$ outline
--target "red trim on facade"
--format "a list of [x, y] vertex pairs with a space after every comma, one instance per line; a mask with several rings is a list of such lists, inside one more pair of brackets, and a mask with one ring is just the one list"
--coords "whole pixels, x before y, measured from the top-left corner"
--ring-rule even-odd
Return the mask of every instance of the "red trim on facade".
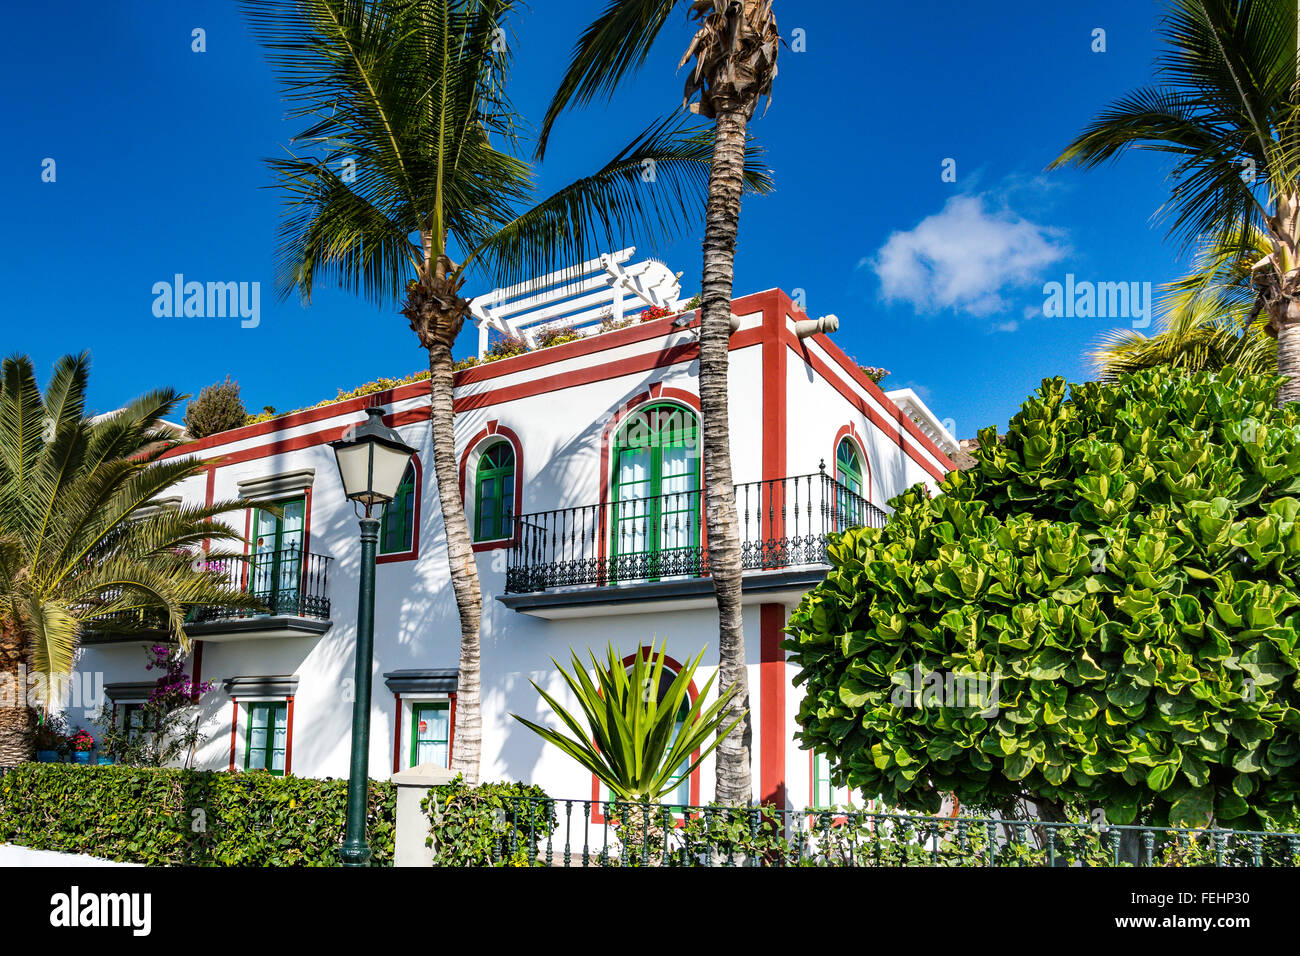
[[287, 727], [287, 733], [284, 776], [291, 776], [292, 764], [294, 717], [294, 695], [287, 695], [287, 713], [286, 717]]
[[[762, 479], [766, 481], [779, 481], [787, 477], [787, 432], [788, 428], [787, 401], [787, 358], [784, 337], [786, 311], [780, 294], [772, 292], [763, 296], [762, 353], [762, 395], [761, 399], [762, 433]], [[769, 517], [771, 539], [780, 540], [785, 536], [784, 524], [785, 509], [781, 508]]]
[[760, 796], [763, 803], [784, 809], [788, 804], [785, 759], [786, 752], [785, 707], [786, 676], [785, 653], [781, 645], [785, 620], [785, 609], [783, 605], [766, 603], [760, 606]]
[[395, 703], [395, 733], [393, 757], [393, 774], [400, 772], [400, 758], [402, 734], [402, 701], [400, 693], [394, 693]]
[[[946, 472], [938, 468], [928, 459], [906, 441], [897, 421], [892, 423], [881, 415], [847, 385], [818, 357], [800, 345], [790, 344], [790, 348], [855, 408], [860, 412], [890, 440], [937, 481], [942, 480]], [[894, 408], [898, 416], [909, 423], [909, 419], [885, 398], [882, 407]], [[951, 463], [942, 453], [934, 449], [941, 461]]]
[[[592, 796], [591, 823], [602, 824], [606, 822], [600, 803], [600, 779], [592, 774]], [[698, 766], [691, 774], [688, 788], [690, 806], [700, 805], [700, 770]], [[658, 654], [652, 646], [645, 645], [637, 652], [628, 655], [621, 661], [625, 667], [630, 667], [639, 653], [644, 655], [652, 662], [657, 661]], [[683, 666], [672, 657], [664, 654], [664, 664], [666, 669], [671, 669], [674, 674], [680, 674]], [[693, 679], [688, 686], [689, 701], [694, 702], [699, 692]], [[698, 748], [692, 753], [691, 762], [698, 760], [700, 754]]]
[[230, 751], [229, 770], [235, 772], [236, 747], [238, 723], [238, 714], [239, 712], [237, 698], [232, 696], [231, 699], [232, 709]]
[[[469, 441], [459, 463], [458, 472], [459, 490], [463, 508], [465, 504], [465, 489], [468, 464], [471, 456], [479, 446], [489, 439], [501, 438], [509, 442], [513, 449], [515, 459], [514, 480], [514, 520], [511, 524], [517, 528], [519, 518], [522, 514], [523, 486], [523, 468], [524, 460], [522, 443], [515, 431], [500, 424], [499, 420], [492, 420]], [[479, 552], [509, 548], [513, 543], [513, 537], [489, 541], [472, 543], [472, 551]], [[471, 540], [473, 537], [473, 527], [471, 527]], [[474, 519], [476, 523], [478, 518], [476, 513]]]
[[949, 457], [906, 415], [892, 402], [879, 386], [868, 377], [857, 364], [825, 335], [818, 333], [812, 337], [856, 383], [865, 388], [869, 394], [887, 410], [892, 409], [892, 416], [898, 423], [920, 446], [930, 452], [947, 471], [956, 467]]
[[[576, 386], [689, 362], [698, 357], [698, 346], [693, 342], [589, 368], [580, 372], [561, 374], [505, 388], [462, 397], [453, 404], [455, 412], [507, 402]], [[403, 400], [427, 393], [426, 382], [418, 382], [392, 390], [315, 409], [252, 426], [223, 433], [178, 447], [171, 455], [194, 454], [212, 448], [332, 418], [352, 411]], [[339, 424], [317, 432], [281, 439], [212, 458], [212, 467], [222, 467], [326, 444], [340, 439], [348, 426]], [[429, 420], [428, 406], [384, 415], [384, 420], [391, 428]], [[730, 345], [731, 351], [759, 344], [764, 330], [757, 328], [733, 334]], [[755, 299], [758, 295], [735, 301], [733, 311]], [[499, 374], [520, 370], [512, 367], [501, 369]], [[491, 365], [511, 363], [516, 359], [505, 359]], [[601, 344], [600, 352], [616, 346]], [[545, 352], [557, 351], [567, 346], [557, 346]], [[601, 339], [616, 333], [605, 333]]]
[[[538, 368], [550, 364], [663, 337], [677, 330], [672, 328], [673, 315], [657, 320], [559, 345], [513, 357], [471, 367], [456, 374], [455, 386], [461, 386], [488, 380], [506, 375]], [[699, 321], [699, 310], [696, 310], [693, 322], [684, 328], [696, 327]]]
[[412, 546], [411, 550], [386, 554], [378, 554], [376, 558], [376, 564], [391, 563], [418, 559], [420, 529], [422, 514], [422, 496], [423, 492], [422, 465], [418, 453], [410, 458], [415, 474], [415, 483], [414, 496], [415, 502], [413, 520]]
[[203, 642], [199, 640], [194, 640], [193, 663], [191, 683], [193, 691], [191, 698], [191, 703], [198, 703], [199, 699], [199, 693], [198, 688], [201, 683], [203, 648]]
[[868, 502], [872, 502], [872, 475], [870, 459], [867, 453], [865, 444], [854, 423], [850, 422], [838, 430], [835, 437], [830, 458], [832, 476], [838, 481], [838, 447], [843, 439], [848, 438], [857, 448], [860, 454], [865, 472], [866, 490], [865, 498]]

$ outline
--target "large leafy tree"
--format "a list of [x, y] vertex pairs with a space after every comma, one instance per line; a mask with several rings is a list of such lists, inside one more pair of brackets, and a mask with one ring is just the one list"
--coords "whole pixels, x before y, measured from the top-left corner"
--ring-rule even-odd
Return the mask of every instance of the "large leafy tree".
[[1277, 372], [1286, 379], [1277, 396], [1278, 403], [1300, 400], [1300, 151], [1300, 98], [1297, 94], [1297, 5], [1294, 0], [1173, 0], [1161, 31], [1167, 48], [1156, 61], [1160, 84], [1130, 93], [1101, 112], [1053, 163], [1092, 167], [1113, 159], [1132, 148], [1159, 151], [1176, 157], [1171, 174], [1172, 232], [1188, 243], [1206, 240], [1226, 245], [1256, 227], [1267, 237], [1267, 253], [1252, 265], [1252, 287], [1268, 317], [1267, 332], [1277, 338]]
[[[429, 358], [433, 458], [461, 631], [456, 746], [452, 764], [471, 784], [478, 781], [481, 744], [479, 637], [482, 601], [477, 567], [459, 490], [453, 426], [453, 345], [470, 309], [460, 290], [471, 276], [507, 285], [605, 252], [633, 233], [654, 242], [688, 227], [702, 204], [713, 146], [711, 137], [678, 121], [657, 122], [597, 171], [537, 201], [531, 165], [520, 158], [519, 119], [506, 93], [514, 0], [244, 0], [243, 5], [283, 84], [290, 117], [308, 124], [294, 140], [299, 155], [269, 161], [287, 204], [281, 232], [280, 289], [308, 297], [320, 283], [332, 283], [380, 305], [398, 304]], [[766, 180], [753, 168], [750, 182], [760, 187]]]
[[[89, 360], [84, 355], [60, 360], [43, 396], [27, 357], [6, 358], [0, 383], [0, 696], [0, 765], [12, 765], [33, 756], [34, 702], [50, 701], [50, 678], [66, 675], [72, 668], [80, 637], [88, 627], [98, 632], [129, 632], [161, 625], [186, 647], [185, 619], [192, 609], [205, 606], [256, 607], [256, 602], [228, 584], [226, 576], [204, 571], [205, 561], [230, 556], [210, 545], [240, 538], [230, 527], [211, 520], [245, 503], [229, 502], [161, 509], [149, 503], [182, 480], [200, 473], [205, 464], [194, 457], [159, 459], [178, 443], [163, 422], [182, 397], [169, 390], [152, 391], [112, 414], [89, 419], [84, 409]], [[199, 550], [208, 551], [203, 562], [195, 558]], [[23, 671], [38, 678], [29, 685]]]
[[1244, 243], [1233, 237], [1229, 242], [1211, 241], [1199, 250], [1191, 272], [1168, 286], [1157, 333], [1149, 336], [1132, 328], [1107, 332], [1089, 354], [1093, 365], [1103, 380], [1112, 381], [1120, 374], [1158, 366], [1169, 366], [1189, 371], [1213, 371], [1229, 367], [1244, 373], [1276, 373], [1276, 341], [1266, 333], [1267, 317], [1263, 316], [1252, 280], [1252, 264], [1269, 254], [1269, 239], [1259, 229], [1250, 229]]
[[808, 691], [798, 713], [803, 743], [830, 756], [837, 781], [910, 808], [935, 811], [945, 790], [967, 804], [1004, 807], [1021, 798], [1058, 818], [1067, 805], [1101, 807], [1111, 822], [1268, 824], [1295, 806], [1300, 780], [1300, 406], [1274, 407], [1278, 377], [1158, 369], [1122, 376], [1114, 384], [1047, 381], [1012, 420], [1004, 442], [985, 428], [974, 468], [947, 475], [934, 499], [918, 487], [900, 496], [885, 528], [848, 531], [832, 544], [829, 577], [805, 597], [789, 624], [789, 647]]
[[736, 805], [752, 801], [749, 743], [748, 690], [741, 601], [742, 581], [741, 549], [730, 454], [727, 377], [735, 253], [744, 182], [744, 160], [749, 124], [761, 99], [770, 94], [777, 67], [780, 38], [771, 0], [609, 0], [605, 10], [582, 34], [543, 124], [539, 156], [558, 116], [568, 108], [611, 96], [620, 83], [643, 64], [674, 9], [686, 11], [699, 25], [679, 65], [693, 61], [686, 78], [685, 101], [693, 111], [713, 122], [716, 132], [703, 247], [700, 348], [700, 386], [709, 570], [714, 582], [719, 612], [720, 689], [729, 696], [729, 715], [735, 725], [719, 749], [716, 763], [717, 799]]

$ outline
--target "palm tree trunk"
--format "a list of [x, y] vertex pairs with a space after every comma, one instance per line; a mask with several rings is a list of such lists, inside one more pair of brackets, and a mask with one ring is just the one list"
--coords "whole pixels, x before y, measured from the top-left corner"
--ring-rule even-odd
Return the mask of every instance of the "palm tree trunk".
[[12, 766], [33, 759], [35, 746], [35, 711], [28, 704], [24, 662], [25, 658], [22, 635], [11, 621], [0, 622], [0, 766]]
[[751, 728], [742, 611], [742, 562], [730, 451], [728, 408], [728, 362], [735, 251], [744, 179], [747, 113], [734, 110], [718, 112], [703, 251], [702, 310], [700, 341], [700, 395], [703, 424], [703, 449], [709, 570], [715, 586], [719, 615], [719, 693], [730, 693], [727, 721], [741, 720], [716, 750], [716, 798], [724, 804], [741, 805], [752, 802], [750, 758]]
[[431, 423], [434, 468], [445, 528], [450, 575], [461, 625], [460, 655], [451, 768], [463, 775], [466, 785], [475, 786], [479, 780], [482, 733], [481, 715], [480, 634], [482, 599], [477, 566], [460, 491], [455, 447], [453, 394], [454, 372], [450, 346], [438, 342], [429, 347]]
[[1277, 374], [1285, 379], [1278, 388], [1277, 404], [1280, 408], [1289, 402], [1300, 401], [1300, 300], [1287, 299], [1281, 303], [1281, 309], [1274, 312], [1272, 317], [1273, 327], [1277, 334]]

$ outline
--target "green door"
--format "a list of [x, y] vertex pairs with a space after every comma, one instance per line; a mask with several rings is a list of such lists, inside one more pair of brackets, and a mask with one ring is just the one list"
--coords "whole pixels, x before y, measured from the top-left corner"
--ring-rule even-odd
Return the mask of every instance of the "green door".
[[249, 569], [249, 593], [267, 604], [273, 614], [300, 614], [299, 594], [305, 531], [305, 497], [281, 502], [282, 516], [258, 508], [254, 516], [254, 540]]
[[613, 510], [611, 532], [611, 578], [615, 580], [656, 580], [664, 576], [699, 573], [701, 496], [699, 426], [694, 414], [676, 405], [654, 405], [635, 413], [631, 421], [621, 429], [615, 446]]

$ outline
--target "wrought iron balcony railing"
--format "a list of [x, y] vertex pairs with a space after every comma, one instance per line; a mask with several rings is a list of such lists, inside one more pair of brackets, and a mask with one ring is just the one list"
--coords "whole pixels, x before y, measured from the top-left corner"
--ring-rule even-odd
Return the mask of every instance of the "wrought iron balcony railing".
[[[328, 587], [329, 556], [304, 552], [293, 547], [239, 558], [200, 558], [200, 570], [223, 577], [230, 586], [258, 600], [264, 608], [254, 609], [212, 606], [192, 609], [188, 617], [189, 624], [264, 617], [293, 616], [325, 621], [330, 621], [330, 601]], [[104, 620], [106, 632], [120, 632], [126, 629], [154, 630], [163, 628], [165, 622], [156, 615], [139, 612], [120, 612]]]
[[212, 607], [199, 609], [195, 615], [195, 621], [206, 621], [252, 617], [268, 613], [274, 616], [296, 616], [324, 620], [330, 620], [330, 602], [328, 588], [328, 572], [331, 556], [310, 553], [291, 547], [276, 551], [262, 552], [243, 559], [224, 559], [207, 562], [207, 570], [225, 575], [230, 584], [261, 602], [268, 611], [253, 611], [235, 608]]
[[[708, 553], [701, 490], [694, 489], [521, 515], [507, 559], [506, 593], [530, 593], [557, 587], [645, 582], [708, 575]], [[826, 564], [827, 535], [858, 526], [882, 527], [887, 514], [825, 472], [818, 473], [735, 485], [744, 569], [771, 570]]]

